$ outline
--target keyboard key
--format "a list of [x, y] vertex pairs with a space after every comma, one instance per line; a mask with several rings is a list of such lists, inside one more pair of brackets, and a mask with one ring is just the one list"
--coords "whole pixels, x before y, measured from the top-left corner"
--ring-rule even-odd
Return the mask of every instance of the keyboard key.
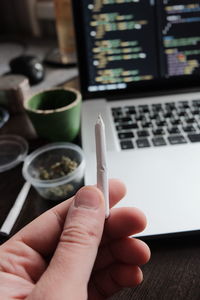
[[141, 123], [141, 127], [144, 128], [148, 128], [153, 126], [151, 122], [149, 121], [142, 121]]
[[138, 121], [142, 121], [144, 117], [144, 115], [142, 114], [136, 114], [135, 116], [135, 120]]
[[119, 139], [123, 140], [121, 139], [127, 139], [135, 137], [133, 136], [135, 135], [131, 132], [122, 132], [118, 133], [118, 135]]
[[116, 108], [118, 109], [112, 108], [112, 114], [114, 118], [121, 117], [123, 116], [123, 113], [121, 108]]
[[178, 118], [174, 118], [170, 120], [171, 124], [173, 125], [177, 125], [181, 123], [181, 120]]
[[150, 147], [150, 143], [149, 143], [148, 139], [145, 138], [141, 139], [143, 138], [139, 139], [136, 141], [138, 148], [143, 148]]
[[133, 149], [134, 148], [133, 143], [131, 140], [125, 140], [127, 141], [122, 141], [120, 142], [121, 148], [122, 150]]
[[166, 121], [164, 120], [157, 120], [156, 123], [157, 126], [160, 127], [165, 126], [166, 125]]
[[186, 120], [187, 123], [190, 124], [195, 122], [195, 119], [192, 115], [191, 117], [187, 117]]
[[200, 100], [193, 100], [192, 102], [193, 106], [198, 107], [200, 107]]
[[199, 108], [195, 107], [194, 106], [191, 110], [191, 114], [195, 116], [196, 115], [200, 115], [200, 111]]
[[127, 123], [132, 121], [133, 120], [129, 117], [116, 117], [118, 118], [114, 118], [114, 122], [117, 123]]
[[136, 111], [134, 106], [126, 106], [128, 107], [124, 107], [126, 108], [128, 113], [131, 114], [136, 114]]
[[189, 104], [188, 101], [182, 101], [178, 103], [181, 105], [179, 106], [184, 108], [186, 108], [184, 109], [189, 108]]
[[196, 131], [194, 127], [195, 126], [189, 125], [187, 126], [183, 126], [183, 130], [188, 133], [195, 132]]
[[172, 112], [170, 110], [166, 110], [165, 112], [164, 110], [163, 117], [166, 118], [171, 118], [172, 116]]
[[139, 137], [148, 137], [149, 136], [149, 132], [146, 130], [139, 130], [141, 131], [137, 131], [138, 138]]
[[164, 135], [165, 133], [164, 129], [162, 128], [158, 128], [156, 129], [155, 129], [152, 131], [153, 135], [157, 135], [155, 136], [160, 135]]
[[154, 137], [156, 138], [152, 138], [153, 145], [156, 146], [163, 146], [167, 144], [164, 138], [162, 137]]
[[186, 111], [183, 109], [179, 109], [178, 111], [177, 109], [177, 114], [179, 117], [183, 117], [187, 115]]
[[176, 136], [172, 136], [168, 137], [168, 139], [171, 145], [182, 144], [187, 143], [187, 142], [183, 136], [182, 135], [178, 135]]
[[196, 142], [200, 142], [200, 134], [188, 134], [188, 136], [189, 140], [193, 143]]
[[180, 129], [179, 131], [178, 127], [172, 127], [167, 129], [170, 135], [171, 134], [179, 134], [180, 133]]
[[139, 112], [144, 113], [148, 113], [149, 112], [149, 108], [148, 105], [139, 105], [138, 109], [139, 107]]
[[118, 131], [127, 130], [133, 129], [137, 129], [138, 127], [137, 123], [134, 123], [130, 124], [124, 124], [116, 126], [116, 130]]
[[168, 102], [170, 103], [165, 103], [165, 105], [166, 109], [171, 110], [171, 111], [175, 109], [176, 107], [174, 102]]
[[154, 112], [158, 112], [162, 110], [162, 105], [160, 104], [152, 104], [152, 109]]
[[150, 112], [149, 117], [152, 121], [153, 120], [157, 119], [159, 115], [157, 114], [159, 113], [154, 112], [156, 113]]
[[122, 112], [122, 107], [114, 107], [110, 109], [113, 111], [111, 112]]

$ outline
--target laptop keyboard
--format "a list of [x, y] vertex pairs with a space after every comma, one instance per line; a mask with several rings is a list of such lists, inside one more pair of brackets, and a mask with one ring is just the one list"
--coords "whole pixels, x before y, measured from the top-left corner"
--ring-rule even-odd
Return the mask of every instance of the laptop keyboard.
[[122, 150], [138, 148], [157, 147], [161, 146], [200, 142], [200, 100], [194, 100], [192, 101], [188, 101], [172, 102], [160, 104], [142, 105], [136, 105], [121, 107], [115, 107], [111, 108], [114, 122], [120, 145]]

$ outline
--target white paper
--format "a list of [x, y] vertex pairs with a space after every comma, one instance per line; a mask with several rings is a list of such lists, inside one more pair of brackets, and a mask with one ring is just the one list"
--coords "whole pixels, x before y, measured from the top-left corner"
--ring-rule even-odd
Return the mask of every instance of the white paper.
[[26, 181], [16, 199], [14, 204], [11, 209], [4, 222], [0, 229], [0, 234], [7, 235], [9, 235], [20, 213], [29, 191], [31, 186], [31, 184], [27, 182]]
[[104, 196], [105, 202], [105, 215], [107, 219], [109, 215], [109, 192], [108, 179], [107, 170], [106, 149], [105, 127], [102, 117], [99, 115], [98, 119], [95, 126], [95, 130], [96, 150], [97, 170], [97, 186], [102, 192]]

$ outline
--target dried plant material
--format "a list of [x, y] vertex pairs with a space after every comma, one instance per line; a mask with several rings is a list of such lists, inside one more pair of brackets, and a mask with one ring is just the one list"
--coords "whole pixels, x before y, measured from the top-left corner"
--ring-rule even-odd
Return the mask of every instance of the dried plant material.
[[[78, 166], [78, 163], [70, 158], [66, 156], [62, 156], [60, 160], [57, 161], [50, 164], [46, 167], [40, 165], [39, 169], [38, 170], [38, 175], [39, 179], [44, 180], [52, 180], [60, 178], [65, 176], [69, 174], [75, 170]], [[43, 193], [45, 197], [46, 198], [54, 200], [61, 200], [65, 199], [70, 196], [75, 192], [76, 181], [73, 181], [70, 183], [63, 184], [58, 186], [48, 187], [45, 189], [43, 189]], [[52, 156], [48, 157], [47, 161], [52, 161]]]
[[70, 195], [74, 192], [74, 186], [71, 184], [65, 184], [58, 187], [47, 188], [45, 192], [46, 199], [47, 198], [54, 200], [63, 199]]
[[42, 166], [39, 169], [39, 178], [43, 180], [50, 180], [62, 177], [67, 175], [76, 169], [78, 165], [76, 161], [73, 160], [68, 157], [64, 156], [62, 156], [61, 160], [51, 165], [47, 168], [46, 166], [46, 168]]

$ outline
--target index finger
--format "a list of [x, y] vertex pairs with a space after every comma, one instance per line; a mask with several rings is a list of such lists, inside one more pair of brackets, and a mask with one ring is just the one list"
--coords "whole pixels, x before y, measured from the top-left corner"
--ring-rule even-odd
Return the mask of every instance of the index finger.
[[104, 235], [102, 240], [102, 244], [109, 242], [112, 240], [120, 239], [127, 236], [132, 236], [143, 231], [145, 229], [147, 222], [146, 216], [143, 213], [143, 212], [138, 209], [134, 207], [123, 207], [119, 208], [112, 208], [110, 216], [106, 221], [104, 229]]
[[[34, 220], [26, 226], [11, 238], [8, 242], [10, 242], [13, 240], [18, 240], [22, 241], [27, 245], [44, 256], [52, 254], [56, 247], [60, 237], [67, 214], [69, 208], [74, 196], [58, 205], [47, 211], [43, 214]], [[124, 195], [126, 190], [124, 184], [118, 180], [112, 179], [109, 184], [110, 206], [112, 206], [118, 202]]]

